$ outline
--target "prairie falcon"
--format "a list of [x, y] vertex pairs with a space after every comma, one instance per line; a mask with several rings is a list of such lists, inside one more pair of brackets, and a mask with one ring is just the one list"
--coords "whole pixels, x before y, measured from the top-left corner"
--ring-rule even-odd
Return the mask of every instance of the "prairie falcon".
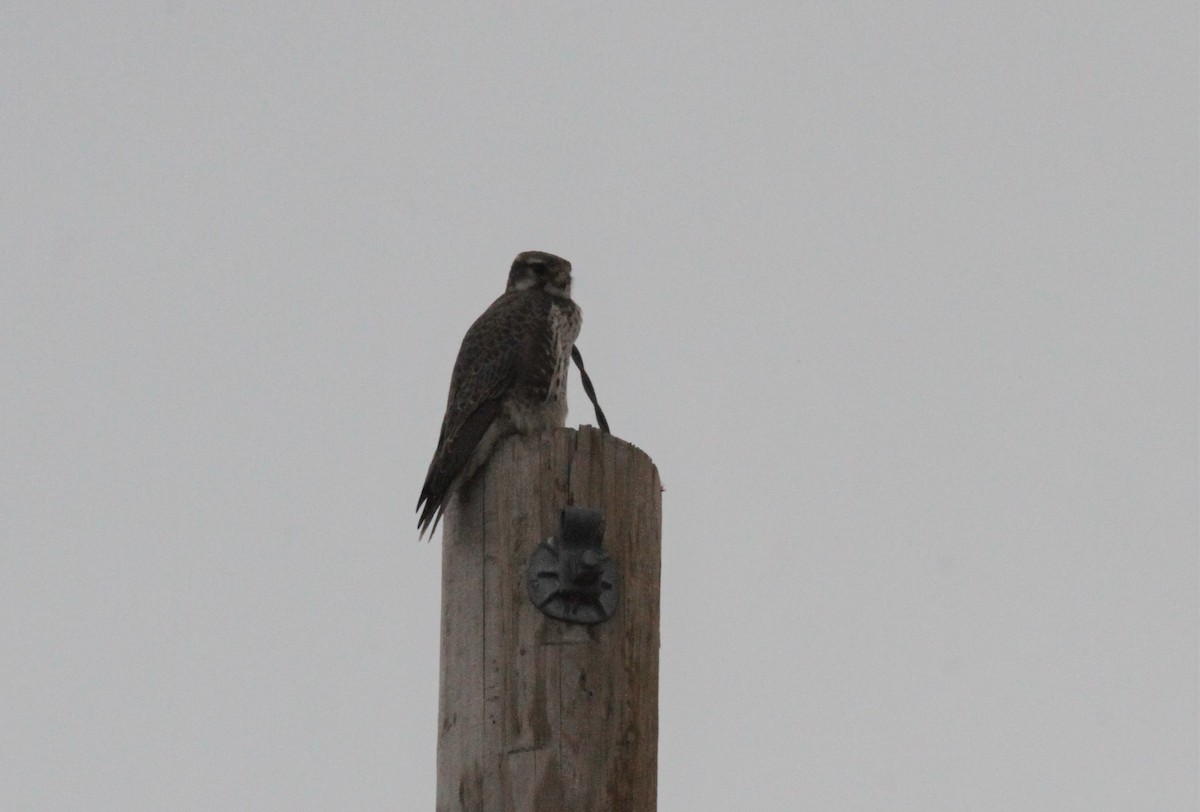
[[453, 369], [447, 405], [436, 450], [417, 504], [420, 534], [436, 528], [451, 494], [470, 482], [487, 461], [499, 440], [513, 433], [525, 434], [548, 428], [564, 426], [567, 411], [566, 382], [573, 346], [582, 324], [581, 310], [571, 299], [571, 263], [546, 252], [530, 251], [518, 254], [511, 267], [505, 292], [474, 322], [465, 335]]

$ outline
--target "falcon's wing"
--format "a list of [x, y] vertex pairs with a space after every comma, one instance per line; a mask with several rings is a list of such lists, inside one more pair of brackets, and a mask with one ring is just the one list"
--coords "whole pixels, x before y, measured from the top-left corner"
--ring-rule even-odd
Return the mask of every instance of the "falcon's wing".
[[546, 304], [542, 297], [514, 290], [499, 297], [475, 322], [464, 337], [453, 371], [447, 405], [438, 444], [417, 505], [420, 515], [418, 523], [422, 536], [432, 521], [434, 530], [444, 508], [450, 486], [469, 460], [484, 434], [500, 415], [504, 398], [516, 383], [528, 376], [530, 342], [522, 339], [531, 320], [538, 318]]

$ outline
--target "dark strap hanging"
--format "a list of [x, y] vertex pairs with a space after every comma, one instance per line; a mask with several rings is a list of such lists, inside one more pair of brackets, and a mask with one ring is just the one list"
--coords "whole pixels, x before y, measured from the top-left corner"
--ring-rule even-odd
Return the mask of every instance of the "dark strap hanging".
[[581, 354], [577, 347], [573, 345], [571, 355], [580, 372], [582, 383], [586, 393], [593, 404], [597, 421], [601, 430], [605, 434], [611, 434], [606, 418], [598, 402], [593, 385], [585, 369]]

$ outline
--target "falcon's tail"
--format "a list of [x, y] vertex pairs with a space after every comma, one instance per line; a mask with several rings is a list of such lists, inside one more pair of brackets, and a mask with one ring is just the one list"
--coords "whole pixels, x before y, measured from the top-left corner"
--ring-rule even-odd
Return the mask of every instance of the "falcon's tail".
[[423, 540], [427, 529], [431, 539], [444, 512], [445, 506], [444, 501], [445, 493], [435, 493], [428, 482], [423, 489], [417, 504], [417, 510], [421, 513], [418, 520], [419, 538]]

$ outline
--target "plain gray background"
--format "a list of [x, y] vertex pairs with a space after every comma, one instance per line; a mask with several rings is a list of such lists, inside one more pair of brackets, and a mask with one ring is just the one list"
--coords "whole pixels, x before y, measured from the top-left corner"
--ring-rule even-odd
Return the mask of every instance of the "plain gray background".
[[[659, 808], [663, 810], [1184, 810], [1197, 808], [1197, 9], [1191, 2], [509, 4], [25, 3], [0, 4], [0, 484], [0, 806], [7, 810], [416, 810], [433, 808], [441, 541], [418, 543], [413, 509], [439, 427], [451, 367], [464, 329], [500, 292], [516, 252], [543, 248], [571, 259], [585, 322], [580, 344], [615, 432], [655, 458], [665, 483]], [[594, 420], [574, 377], [570, 425]]]

